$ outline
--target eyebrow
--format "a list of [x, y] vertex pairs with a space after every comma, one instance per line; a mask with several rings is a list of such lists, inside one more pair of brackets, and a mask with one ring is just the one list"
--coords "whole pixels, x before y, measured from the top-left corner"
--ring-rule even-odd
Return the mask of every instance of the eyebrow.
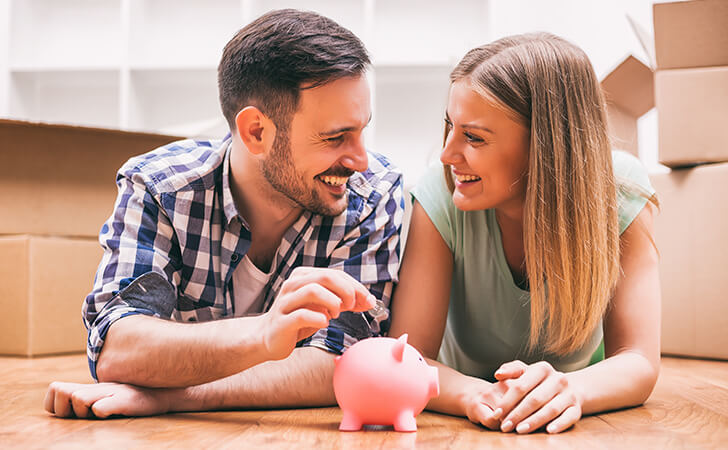
[[[475, 124], [464, 124], [460, 125], [460, 127], [468, 129], [476, 129], [484, 131], [493, 134], [495, 134], [492, 130], [484, 126], [479, 125]], [[449, 115], [446, 110], [445, 115], [446, 120], [450, 121], [451, 122]]]
[[[321, 137], [322, 136], [331, 136], [339, 134], [346, 132], [356, 131], [360, 128], [354, 126], [350, 126], [348, 127], [344, 127], [332, 130], [319, 133]], [[364, 127], [365, 127], [370, 123], [372, 119], [371, 113], [367, 122]]]

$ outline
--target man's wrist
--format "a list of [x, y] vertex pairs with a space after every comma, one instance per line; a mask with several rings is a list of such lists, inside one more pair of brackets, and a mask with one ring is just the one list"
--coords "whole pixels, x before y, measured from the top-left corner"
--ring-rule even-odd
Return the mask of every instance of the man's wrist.
[[232, 348], [230, 353], [231, 357], [240, 362], [245, 362], [242, 367], [237, 367], [238, 372], [249, 368], [264, 362], [270, 360], [269, 352], [265, 344], [265, 314], [257, 316], [235, 318], [226, 321], [228, 326], [224, 331], [224, 335], [231, 338], [236, 336], [237, 340], [231, 340]]
[[205, 404], [204, 389], [201, 384], [200, 386], [192, 386], [184, 388], [176, 388], [159, 390], [160, 400], [166, 407], [168, 413], [179, 412], [204, 411], [215, 409], [210, 405]]

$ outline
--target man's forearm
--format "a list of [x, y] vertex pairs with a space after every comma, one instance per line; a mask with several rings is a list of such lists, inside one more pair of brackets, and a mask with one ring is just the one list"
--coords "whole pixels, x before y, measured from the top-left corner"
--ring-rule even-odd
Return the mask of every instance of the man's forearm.
[[167, 391], [170, 411], [194, 411], [271, 408], [286, 408], [328, 406], [336, 404], [333, 388], [334, 354], [312, 347], [296, 348], [289, 357], [283, 360], [265, 362], [240, 373], [202, 385]]
[[118, 320], [110, 328], [97, 365], [97, 374], [99, 381], [117, 382], [146, 387], [183, 387], [201, 384], [237, 373], [268, 359], [263, 351], [256, 317], [238, 318], [203, 323], [187, 324], [168, 321], [141, 315], [133, 315]]

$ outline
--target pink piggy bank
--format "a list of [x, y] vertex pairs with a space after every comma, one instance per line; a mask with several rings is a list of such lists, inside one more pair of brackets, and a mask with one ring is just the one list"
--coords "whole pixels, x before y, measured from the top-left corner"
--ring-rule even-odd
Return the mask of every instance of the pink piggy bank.
[[417, 350], [407, 343], [407, 333], [398, 339], [382, 337], [365, 339], [354, 344], [341, 356], [335, 357], [335, 368], [333, 380], [336, 399], [343, 412], [343, 419], [338, 430], [345, 431], [356, 431], [361, 429], [363, 425], [393, 425], [396, 431], [417, 431], [415, 416], [423, 410], [429, 399], [439, 395], [438, 372], [436, 368], [428, 365]]

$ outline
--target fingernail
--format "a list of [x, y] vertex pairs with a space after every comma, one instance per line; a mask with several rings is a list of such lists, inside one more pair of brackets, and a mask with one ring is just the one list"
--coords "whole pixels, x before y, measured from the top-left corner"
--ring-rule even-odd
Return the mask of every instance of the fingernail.
[[530, 430], [530, 424], [521, 422], [516, 428], [517, 433], [524, 433]]
[[492, 417], [495, 419], [499, 419], [503, 412], [502, 408], [497, 408], [497, 409], [493, 411]]
[[546, 431], [549, 433], [555, 433], [556, 430], [556, 426], [552, 424], [551, 424], [547, 426]]
[[501, 428], [502, 432], [509, 432], [513, 429], [513, 425], [512, 421], [509, 420], [503, 423]]

